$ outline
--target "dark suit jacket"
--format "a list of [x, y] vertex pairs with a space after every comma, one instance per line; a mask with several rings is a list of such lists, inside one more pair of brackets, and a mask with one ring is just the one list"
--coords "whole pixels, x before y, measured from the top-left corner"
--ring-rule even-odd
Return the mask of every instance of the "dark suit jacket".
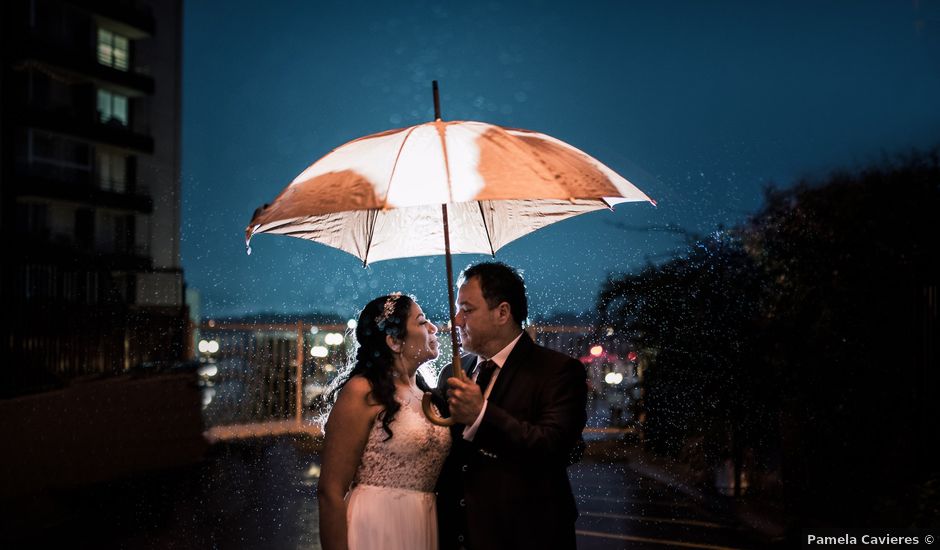
[[[463, 439], [464, 424], [452, 427], [453, 445], [438, 482], [438, 514], [442, 549], [466, 547], [474, 550], [575, 548], [574, 524], [577, 518], [577, 512], [566, 469], [573, 449], [577, 447], [586, 421], [586, 371], [581, 363], [565, 355], [537, 345], [524, 333], [507, 359], [494, 384], [484, 416], [472, 443]], [[476, 356], [467, 355], [462, 360], [465, 371], [471, 374], [477, 362]], [[438, 387], [447, 390], [446, 380], [452, 372], [449, 365], [442, 371]]]

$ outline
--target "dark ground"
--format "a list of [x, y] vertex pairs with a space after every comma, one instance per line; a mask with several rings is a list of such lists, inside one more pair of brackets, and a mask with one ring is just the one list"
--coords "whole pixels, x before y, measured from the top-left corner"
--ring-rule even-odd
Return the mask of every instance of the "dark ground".
[[[0, 546], [7, 548], [50, 546], [110, 548], [272, 548], [319, 549], [315, 487], [319, 471], [315, 445], [304, 439], [281, 438], [243, 443], [222, 443], [212, 446], [202, 462], [187, 467], [73, 489], [48, 492], [5, 502]], [[595, 458], [589, 457], [569, 470], [582, 517], [577, 524], [579, 548], [592, 549], [684, 547], [689, 548], [758, 548], [768, 546], [768, 539], [720, 500], [706, 496], [628, 450]]]

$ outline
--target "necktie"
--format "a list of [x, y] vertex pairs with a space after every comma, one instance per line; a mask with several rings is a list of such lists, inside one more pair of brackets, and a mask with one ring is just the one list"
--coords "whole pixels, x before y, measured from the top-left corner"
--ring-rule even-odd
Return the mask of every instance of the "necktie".
[[485, 394], [487, 388], [498, 366], [492, 360], [486, 360], [478, 366], [478, 374], [476, 382], [481, 389], [481, 393]]

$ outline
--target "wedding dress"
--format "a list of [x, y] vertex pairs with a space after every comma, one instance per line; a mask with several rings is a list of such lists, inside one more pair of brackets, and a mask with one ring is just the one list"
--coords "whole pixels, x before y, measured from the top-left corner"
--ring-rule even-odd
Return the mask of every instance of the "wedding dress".
[[436, 550], [438, 546], [436, 507], [434, 489], [437, 478], [450, 447], [450, 433], [448, 428], [431, 424], [424, 415], [421, 405], [422, 392], [417, 387], [407, 388], [397, 387], [396, 400], [402, 405], [390, 426], [394, 436], [388, 439], [380, 418], [375, 419], [348, 497], [347, 511], [348, 549]]

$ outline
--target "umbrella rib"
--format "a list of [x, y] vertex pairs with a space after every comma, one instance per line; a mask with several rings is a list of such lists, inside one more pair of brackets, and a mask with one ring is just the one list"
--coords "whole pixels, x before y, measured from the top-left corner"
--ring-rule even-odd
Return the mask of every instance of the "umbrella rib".
[[[388, 199], [392, 183], [395, 173], [397, 170], [397, 166], [406, 142], [411, 134], [417, 126], [412, 126], [407, 132], [400, 145], [390, 174], [382, 207], [383, 210], [387, 208]], [[370, 237], [370, 243], [371, 241], [371, 235]]]
[[[385, 195], [383, 199], [382, 210], [386, 210], [387, 208], [391, 187], [405, 144], [416, 126], [412, 126], [406, 133], [397, 152], [388, 181]], [[368, 240], [363, 258], [363, 267], [367, 267], [368, 257], [370, 251], [376, 225], [378, 210], [371, 210], [372, 217]]]
[[371, 247], [372, 240], [374, 235], [378, 212], [377, 210], [370, 210], [369, 213], [372, 217], [370, 230], [369, 231], [369, 236], [363, 258], [363, 267], [366, 267], [368, 263], [368, 257]]
[[480, 211], [481, 217], [486, 234], [489, 246], [491, 250], [491, 256], [495, 258], [495, 252], [489, 230], [487, 225], [482, 201], [478, 201], [477, 203]]

